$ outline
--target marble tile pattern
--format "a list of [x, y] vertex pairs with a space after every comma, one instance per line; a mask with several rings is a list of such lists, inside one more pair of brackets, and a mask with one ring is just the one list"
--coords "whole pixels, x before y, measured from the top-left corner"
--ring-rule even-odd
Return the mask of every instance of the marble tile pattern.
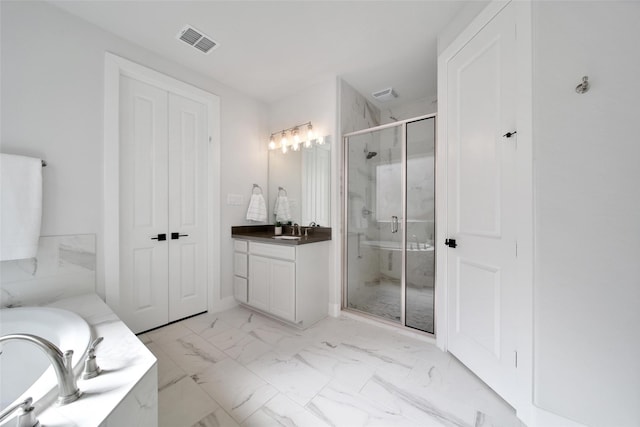
[[41, 236], [39, 240], [38, 252], [35, 258], [0, 262], [0, 307], [4, 308], [31, 305], [41, 305], [68, 297], [72, 297], [95, 292], [96, 274], [96, 237], [92, 234], [83, 235]]
[[436, 426], [459, 427], [522, 427], [512, 408], [454, 358], [438, 349], [426, 338], [414, 337], [347, 316], [325, 319], [303, 331], [255, 313], [242, 306], [214, 314], [203, 314], [138, 336], [158, 358], [159, 425], [163, 427], [198, 426]]

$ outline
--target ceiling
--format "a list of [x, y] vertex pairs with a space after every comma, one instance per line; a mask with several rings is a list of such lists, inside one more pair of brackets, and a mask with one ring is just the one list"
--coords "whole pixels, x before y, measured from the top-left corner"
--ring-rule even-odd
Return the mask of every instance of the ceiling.
[[[55, 5], [121, 37], [267, 103], [273, 103], [338, 74], [369, 99], [372, 92], [392, 86], [400, 97], [387, 103], [386, 107], [426, 97], [436, 97], [436, 36], [464, 5], [464, 1], [320, 1], [210, 1], [131, 1], [87, 0], [73, 1], [49, 0]], [[220, 43], [219, 47], [206, 55], [178, 40], [175, 36], [188, 23]]]

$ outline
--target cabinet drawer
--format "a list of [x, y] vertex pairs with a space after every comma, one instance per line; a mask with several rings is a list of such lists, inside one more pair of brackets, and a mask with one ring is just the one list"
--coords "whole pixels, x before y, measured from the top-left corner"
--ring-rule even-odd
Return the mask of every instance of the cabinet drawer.
[[247, 252], [247, 243], [249, 242], [242, 240], [234, 240], [234, 251], [239, 252]]
[[234, 252], [234, 260], [233, 265], [234, 271], [234, 275], [239, 276], [246, 278], [248, 277], [248, 273], [247, 262], [248, 255], [246, 253], [242, 253]]
[[296, 251], [295, 247], [289, 246], [270, 244], [257, 243], [253, 242], [249, 242], [249, 250], [252, 255], [260, 255], [273, 258], [277, 258], [291, 260], [295, 260]]

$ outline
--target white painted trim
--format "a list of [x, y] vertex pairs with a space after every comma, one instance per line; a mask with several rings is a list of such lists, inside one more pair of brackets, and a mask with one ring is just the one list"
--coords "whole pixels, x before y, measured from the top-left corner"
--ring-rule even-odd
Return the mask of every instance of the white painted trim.
[[105, 58], [104, 94], [105, 98], [104, 113], [104, 202], [103, 209], [105, 288], [106, 303], [118, 313], [120, 300], [119, 289], [120, 264], [119, 259], [119, 93], [121, 76], [127, 76], [202, 103], [207, 107], [209, 137], [207, 170], [208, 182], [208, 211], [207, 266], [208, 311], [221, 306], [220, 291], [220, 107], [220, 98], [216, 95], [110, 53], [106, 51]]
[[210, 313], [215, 313], [231, 309], [238, 306], [239, 304], [236, 299], [232, 296], [228, 296], [218, 300], [209, 310]]
[[342, 219], [343, 199], [341, 195], [343, 174], [342, 151], [343, 153], [343, 141], [341, 129], [341, 86], [339, 77], [335, 76], [334, 80], [335, 106], [335, 114], [333, 126], [335, 136], [331, 154], [331, 201], [332, 252], [331, 269], [333, 273], [331, 277], [328, 312], [329, 316], [335, 317], [339, 316], [340, 310], [342, 303], [342, 261], [343, 253], [342, 242], [343, 234]]
[[[519, 281], [523, 292], [520, 296], [523, 302], [518, 329], [518, 346], [517, 395], [514, 399], [518, 416], [529, 425], [535, 425], [535, 416], [537, 410], [532, 403], [533, 379], [533, 223], [533, 168], [532, 145], [532, 23], [531, 0], [513, 2], [516, 9], [517, 43], [517, 129], [518, 133], [517, 178], [519, 219], [517, 227], [518, 241], [518, 253], [517, 268]], [[504, 1], [492, 1], [438, 57], [438, 94], [439, 110], [437, 124], [436, 165], [436, 244], [442, 245], [447, 236], [447, 148], [448, 142], [446, 133], [448, 108], [447, 91], [447, 64], [463, 47], [509, 3]], [[436, 251], [436, 345], [443, 350], [447, 351], [447, 251]]]
[[341, 304], [329, 303], [328, 308], [328, 315], [335, 318], [340, 316], [341, 312]]

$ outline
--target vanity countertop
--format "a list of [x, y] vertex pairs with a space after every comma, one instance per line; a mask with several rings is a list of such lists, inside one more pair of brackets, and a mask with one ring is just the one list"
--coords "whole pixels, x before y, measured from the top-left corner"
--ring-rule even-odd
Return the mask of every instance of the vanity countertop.
[[[274, 229], [274, 225], [259, 225], [255, 226], [232, 226], [232, 238], [248, 240], [266, 243], [293, 246], [312, 243], [327, 241], [331, 240], [331, 227], [311, 227], [301, 226], [303, 235], [298, 239], [292, 240], [274, 238], [275, 233]], [[286, 237], [292, 235], [292, 226], [283, 226], [283, 231], [282, 236]], [[308, 229], [308, 236], [304, 236], [304, 229]]]

